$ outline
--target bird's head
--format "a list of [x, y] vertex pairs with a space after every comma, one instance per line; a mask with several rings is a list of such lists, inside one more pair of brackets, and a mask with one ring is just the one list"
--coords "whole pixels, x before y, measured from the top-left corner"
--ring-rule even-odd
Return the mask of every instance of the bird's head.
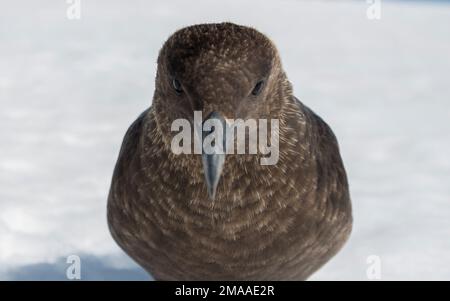
[[[173, 135], [170, 124], [176, 119], [186, 119], [194, 126], [194, 111], [202, 111], [203, 121], [213, 118], [220, 121], [225, 128], [227, 119], [269, 119], [279, 118], [283, 104], [283, 99], [291, 95], [290, 85], [282, 69], [277, 50], [271, 41], [264, 35], [254, 29], [230, 23], [205, 24], [186, 27], [176, 32], [166, 41], [159, 54], [155, 89], [154, 104], [158, 126], [162, 131], [163, 139], [168, 145]], [[216, 189], [224, 163], [225, 155], [213, 154], [203, 154], [203, 168], [210, 197], [214, 198]]]

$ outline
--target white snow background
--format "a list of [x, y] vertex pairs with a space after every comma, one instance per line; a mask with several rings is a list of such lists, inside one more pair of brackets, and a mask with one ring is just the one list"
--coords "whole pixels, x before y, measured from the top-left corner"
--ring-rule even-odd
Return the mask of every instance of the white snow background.
[[355, 223], [351, 239], [340, 253], [312, 277], [313, 280], [367, 280], [367, 256], [376, 255], [381, 259], [381, 280], [450, 279], [450, 2], [441, 1], [381, 1], [381, 20], [369, 20], [366, 15], [367, 1], [262, 1], [258, 0], [206, 1], [139, 1], [81, 0], [81, 20], [68, 20], [66, 16], [67, 3], [63, 0], [17, 1], [0, 0], [0, 279], [65, 279], [66, 256], [78, 253], [82, 262], [82, 279], [147, 279], [146, 274], [124, 255], [111, 238], [106, 225], [106, 200], [113, 168], [124, 133], [131, 122], [152, 102], [157, 54], [165, 39], [178, 28], [196, 23], [229, 21], [252, 26], [267, 34], [278, 46], [286, 72], [294, 86], [295, 94], [330, 124], [338, 138], [350, 181]]

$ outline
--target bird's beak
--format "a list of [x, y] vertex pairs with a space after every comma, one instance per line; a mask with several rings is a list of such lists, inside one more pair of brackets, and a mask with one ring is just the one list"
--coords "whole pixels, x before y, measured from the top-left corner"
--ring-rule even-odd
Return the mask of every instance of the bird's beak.
[[227, 136], [226, 134], [227, 130], [227, 123], [223, 116], [214, 111], [203, 120], [202, 139], [203, 144], [202, 149], [202, 160], [206, 183], [208, 194], [211, 200], [214, 200], [216, 195], [216, 191], [223, 168], [226, 154]]

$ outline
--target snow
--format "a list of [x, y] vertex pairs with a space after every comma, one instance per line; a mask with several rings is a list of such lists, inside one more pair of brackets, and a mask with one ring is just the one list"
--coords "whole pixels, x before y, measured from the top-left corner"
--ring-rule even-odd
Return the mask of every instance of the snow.
[[377, 254], [381, 261], [381, 280], [450, 279], [450, 90], [448, 82], [450, 66], [450, 2], [382, 1], [381, 20], [368, 20], [366, 16], [368, 5], [365, 1], [278, 1], [234, 0], [223, 3], [208, 1], [135, 1], [131, 4], [123, 1], [82, 1], [81, 20], [67, 20], [65, 1], [21, 1], [1, 3], [0, 19], [0, 279], [65, 279], [66, 256], [80, 254], [85, 279], [110, 279], [111, 272], [128, 279], [146, 279], [141, 270], [125, 256], [112, 240], [106, 225], [106, 201], [111, 175], [123, 135], [128, 126], [151, 102], [158, 51], [165, 39], [178, 28], [195, 23], [230, 21], [255, 27], [270, 36], [279, 48], [285, 69], [294, 86], [295, 94], [331, 125], [339, 140], [351, 187], [355, 223], [351, 240], [337, 256], [313, 276], [313, 280], [367, 280], [367, 257]]

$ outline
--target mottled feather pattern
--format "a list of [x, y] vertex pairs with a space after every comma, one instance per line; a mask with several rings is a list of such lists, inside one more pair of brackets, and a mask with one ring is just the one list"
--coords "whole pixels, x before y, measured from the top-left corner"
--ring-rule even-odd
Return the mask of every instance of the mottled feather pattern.
[[[283, 71], [274, 44], [256, 30], [228, 23], [188, 27], [174, 34], [166, 43], [161, 51], [158, 66], [157, 83], [152, 107], [143, 113], [132, 125], [125, 136], [113, 177], [108, 203], [108, 220], [112, 236], [126, 252], [158, 280], [304, 280], [337, 253], [349, 236], [352, 222], [350, 198], [346, 176], [335, 137], [328, 125], [292, 95], [292, 87]], [[231, 98], [223, 100], [224, 112], [231, 112], [233, 108], [226, 107], [234, 97], [250, 85], [240, 82], [242, 89], [236, 92], [230, 90], [236, 78], [251, 81], [248, 74], [258, 72], [260, 68], [270, 68], [270, 84], [266, 90], [267, 104], [247, 114], [280, 119], [280, 158], [278, 164], [265, 166], [259, 164], [260, 155], [228, 155], [214, 201], [208, 198], [202, 168], [200, 155], [174, 155], [170, 149], [170, 124], [173, 119], [182, 116], [185, 112], [168, 110], [164, 103], [168, 99], [169, 75], [176, 68], [179, 75], [194, 70], [203, 70], [196, 74], [200, 88], [195, 91], [205, 99], [203, 110], [208, 111], [208, 106], [216, 106], [213, 99], [221, 94]], [[244, 62], [257, 67], [235, 71], [232, 67]], [[169, 66], [171, 56], [186, 59], [178, 66]], [[249, 55], [258, 52], [262, 54], [255, 59]], [[259, 61], [268, 62], [265, 66], [257, 66]], [[202, 72], [208, 73], [208, 79], [202, 77]], [[228, 85], [221, 83], [221, 77]]]

